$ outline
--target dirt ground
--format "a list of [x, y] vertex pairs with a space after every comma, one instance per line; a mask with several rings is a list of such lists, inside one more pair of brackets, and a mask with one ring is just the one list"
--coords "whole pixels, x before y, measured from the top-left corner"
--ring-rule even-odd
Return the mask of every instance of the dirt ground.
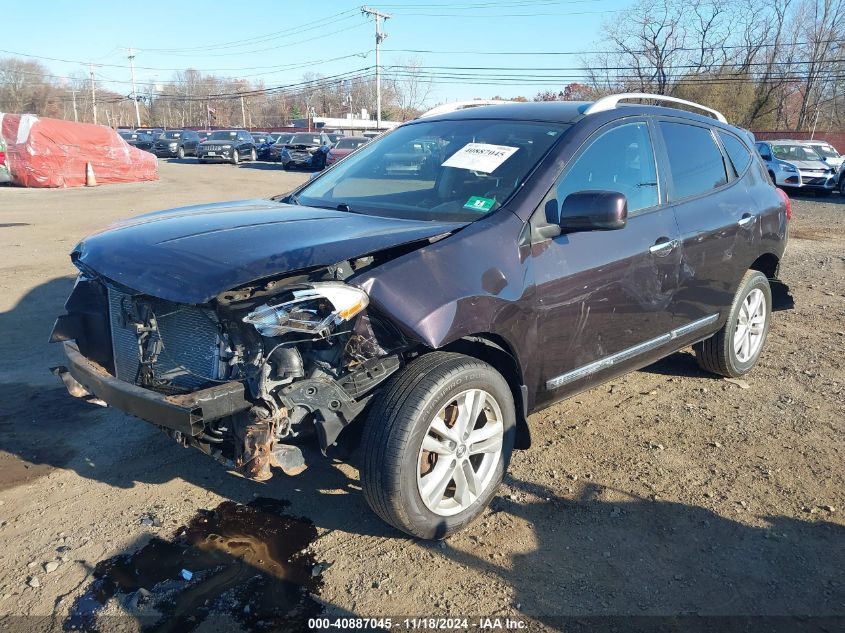
[[[315, 536], [305, 550], [316, 580], [309, 587], [329, 613], [365, 616], [512, 616], [539, 628], [561, 628], [561, 616], [819, 616], [845, 615], [845, 198], [795, 198], [790, 243], [780, 272], [796, 304], [776, 312], [761, 363], [739, 384], [701, 373], [688, 350], [531, 417], [535, 447], [515, 455], [505, 484], [489, 510], [467, 530], [438, 545], [408, 538], [379, 522], [365, 505], [355, 467], [308, 454], [312, 466], [298, 478], [278, 475], [264, 485], [236, 478], [198, 451], [181, 448], [151, 426], [115, 411], [69, 398], [48, 369], [60, 362], [58, 346], [46, 343], [52, 324], [71, 288], [74, 270], [66, 254], [77, 240], [118, 218], [185, 204], [271, 195], [289, 190], [308, 176], [267, 165], [200, 165], [162, 162], [159, 182], [62, 191], [0, 189], [0, 559], [0, 628], [61, 629], [84, 603], [101, 561], [137, 551], [156, 538], [168, 541], [199, 512], [230, 501], [246, 505], [259, 497], [287, 500], [287, 513], [313, 522]], [[258, 627], [247, 606], [234, 601], [226, 629]], [[109, 613], [130, 613], [132, 607], [112, 599]], [[123, 630], [134, 630], [132, 618], [117, 619]]]

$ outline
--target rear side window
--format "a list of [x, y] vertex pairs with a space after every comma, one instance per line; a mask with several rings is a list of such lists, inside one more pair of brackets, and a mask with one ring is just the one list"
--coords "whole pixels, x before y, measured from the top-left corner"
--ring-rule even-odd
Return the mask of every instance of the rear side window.
[[673, 199], [681, 199], [705, 193], [727, 183], [727, 176], [722, 156], [708, 128], [672, 122], [661, 121], [659, 125], [665, 142], [674, 189]]
[[740, 140], [728, 133], [719, 131], [718, 133], [721, 141], [725, 148], [737, 176], [743, 173], [746, 168], [751, 161], [751, 154], [744, 144]]
[[568, 194], [586, 190], [601, 190], [619, 192], [626, 196], [628, 211], [632, 213], [658, 204], [658, 185], [653, 151], [647, 123], [640, 122], [621, 125], [602, 134], [581, 154], [557, 186], [556, 195], [558, 206], [562, 205]]

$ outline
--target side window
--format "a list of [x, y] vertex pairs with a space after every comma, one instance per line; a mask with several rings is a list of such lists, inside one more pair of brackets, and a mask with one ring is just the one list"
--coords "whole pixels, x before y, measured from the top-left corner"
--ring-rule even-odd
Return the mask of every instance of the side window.
[[669, 161], [669, 168], [674, 186], [674, 199], [681, 199], [701, 194], [726, 184], [727, 176], [722, 155], [715, 142], [709, 128], [679, 123], [661, 121], [659, 125], [665, 142]]
[[743, 173], [752, 159], [751, 154], [744, 144], [733, 135], [725, 132], [719, 131], [718, 133], [721, 141], [729, 157], [736, 175], [738, 176]]
[[595, 139], [577, 159], [557, 186], [556, 197], [559, 208], [569, 194], [586, 190], [601, 190], [618, 192], [626, 195], [628, 210], [632, 213], [658, 204], [659, 197], [655, 161], [648, 126], [644, 121], [615, 127]]

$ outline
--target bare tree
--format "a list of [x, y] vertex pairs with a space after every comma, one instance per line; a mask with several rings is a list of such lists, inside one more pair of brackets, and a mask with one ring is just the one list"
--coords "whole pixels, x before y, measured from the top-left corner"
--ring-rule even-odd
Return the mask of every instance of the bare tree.
[[418, 58], [402, 60], [394, 67], [392, 85], [400, 119], [404, 121], [416, 117], [424, 106], [430, 96], [432, 88], [432, 78], [425, 72], [422, 60]]

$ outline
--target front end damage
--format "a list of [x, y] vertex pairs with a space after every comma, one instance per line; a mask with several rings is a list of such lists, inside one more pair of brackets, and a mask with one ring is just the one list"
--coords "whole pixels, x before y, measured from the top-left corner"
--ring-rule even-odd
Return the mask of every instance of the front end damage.
[[303, 471], [305, 465], [298, 439], [314, 436], [325, 455], [344, 428], [360, 415], [381, 385], [414, 354], [414, 346], [367, 302], [366, 293], [345, 283], [348, 278], [379, 263], [378, 257], [367, 256], [304, 272], [256, 282], [221, 293], [204, 305], [180, 304], [139, 293], [88, 270], [82, 272], [66, 305], [67, 313], [58, 318], [50, 340], [64, 343], [65, 365], [53, 369], [74, 397], [92, 397], [157, 425], [184, 446], [194, 446], [256, 480], [270, 479], [274, 465], [290, 475]]

